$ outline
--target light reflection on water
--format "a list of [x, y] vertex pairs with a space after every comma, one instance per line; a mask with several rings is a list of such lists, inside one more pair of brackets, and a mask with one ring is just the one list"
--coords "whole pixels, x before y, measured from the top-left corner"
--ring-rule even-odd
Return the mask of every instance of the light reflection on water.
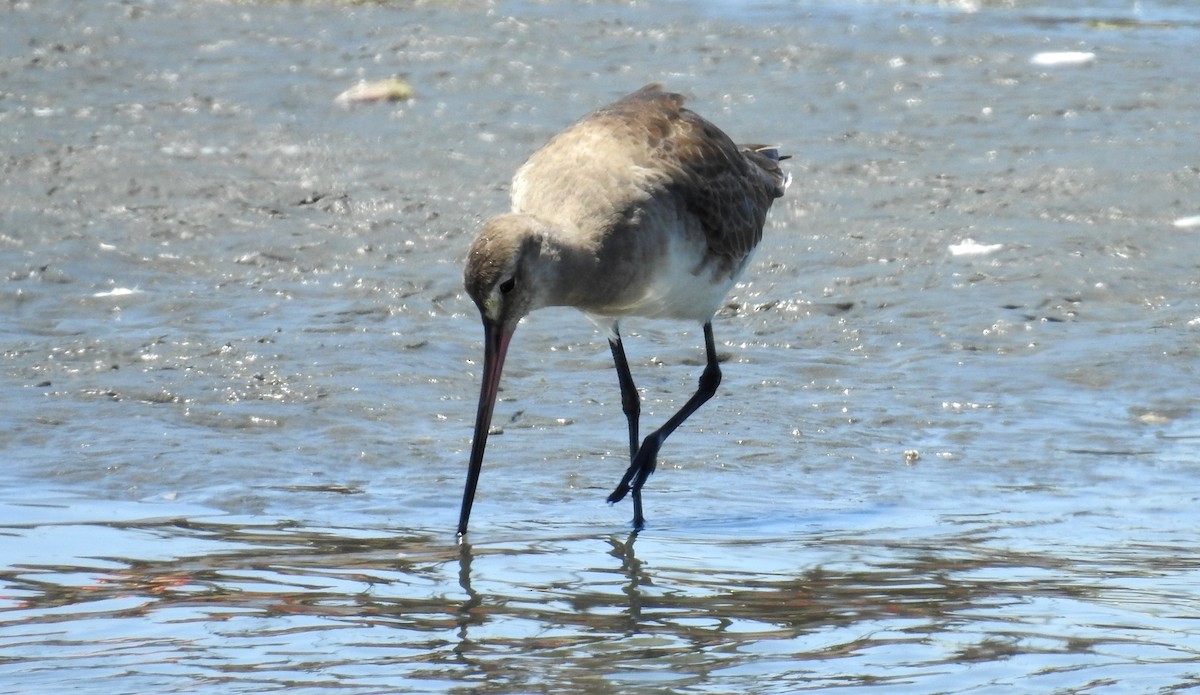
[[[1143, 685], [1195, 683], [1193, 662], [1199, 658], [1194, 589], [1200, 554], [1151, 545], [1073, 556], [1009, 551], [992, 542], [995, 520], [963, 515], [952, 532], [921, 540], [873, 528], [739, 539], [739, 529], [711, 528], [688, 534], [597, 535], [547, 527], [499, 532], [508, 539], [456, 546], [444, 533], [395, 529], [318, 528], [163, 505], [99, 505], [63, 498], [54, 504], [71, 521], [52, 523], [45, 506], [5, 505], [4, 545], [26, 560], [4, 569], [0, 677], [29, 691], [78, 677], [80, 691], [139, 692], [226, 685], [232, 690], [337, 688], [354, 693], [393, 688], [440, 690], [473, 683], [498, 691], [580, 689], [590, 692], [653, 684], [705, 692], [784, 692], [842, 685], [908, 685], [924, 692], [1010, 685], [1022, 690], [1072, 689], [1135, 676]], [[1177, 586], [1179, 605], [1162, 602], [1169, 585]], [[70, 544], [70, 538], [87, 538], [88, 548]], [[167, 516], [139, 520], [149, 510]], [[100, 511], [109, 521], [87, 521]]]

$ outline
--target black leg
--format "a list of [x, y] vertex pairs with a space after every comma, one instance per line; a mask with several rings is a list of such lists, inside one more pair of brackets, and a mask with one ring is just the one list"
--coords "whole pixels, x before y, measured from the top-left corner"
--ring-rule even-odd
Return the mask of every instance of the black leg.
[[710, 323], [706, 323], [704, 327], [707, 361], [706, 366], [699, 380], [697, 390], [681, 409], [662, 426], [644, 439], [630, 466], [617, 487], [607, 500], [611, 503], [619, 502], [627, 493], [632, 492], [634, 507], [634, 529], [641, 529], [645, 523], [641, 498], [641, 490], [648, 477], [655, 471], [657, 454], [662, 444], [689, 416], [714, 395], [721, 381], [721, 372], [719, 367]]
[[614, 326], [613, 332], [614, 336], [609, 339], [610, 346], [620, 385], [623, 411], [628, 421], [630, 458], [631, 463], [634, 458], [638, 449], [638, 424], [640, 412], [640, 399], [634, 383], [632, 377], [619, 333]]

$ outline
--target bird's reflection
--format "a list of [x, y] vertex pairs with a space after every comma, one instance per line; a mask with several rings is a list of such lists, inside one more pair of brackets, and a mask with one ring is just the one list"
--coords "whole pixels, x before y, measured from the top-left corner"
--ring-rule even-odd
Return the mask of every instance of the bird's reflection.
[[621, 570], [629, 580], [623, 587], [623, 591], [628, 598], [629, 603], [626, 614], [634, 626], [640, 621], [644, 598], [640, 587], [644, 585], [652, 585], [651, 579], [644, 569], [643, 562], [636, 557], [635, 550], [635, 542], [639, 533], [635, 530], [626, 537], [624, 541], [614, 535], [607, 540], [612, 547], [610, 554], [621, 561]]
[[470, 543], [460, 538], [458, 547], [459, 553], [459, 584], [466, 594], [468, 599], [457, 609], [456, 622], [458, 629], [459, 643], [455, 651], [461, 656], [463, 651], [469, 644], [468, 627], [474, 623], [480, 623], [483, 619], [477, 610], [482, 604], [482, 597], [473, 589], [471, 577], [471, 567], [474, 555]]
[[[653, 581], [643, 562], [635, 556], [635, 542], [639, 533], [635, 530], [624, 537], [613, 536], [606, 539], [610, 547], [608, 555], [621, 561], [619, 570], [628, 579], [621, 589], [627, 598], [624, 613], [627, 631], [637, 631], [641, 623], [645, 598], [642, 587], [653, 586]], [[485, 598], [473, 587], [472, 564], [475, 558], [475, 553], [470, 543], [461, 538], [458, 545], [458, 582], [467, 598], [455, 609], [455, 620], [458, 630], [459, 645], [457, 651], [461, 654], [470, 644], [469, 630], [471, 626], [483, 624], [487, 618], [487, 612], [480, 610]]]
[[628, 606], [626, 612], [628, 623], [627, 629], [634, 632], [641, 622], [644, 599], [640, 586], [653, 584], [649, 574], [643, 569], [643, 562], [638, 559], [635, 554], [635, 542], [639, 532], [634, 529], [623, 542], [615, 536], [608, 539], [612, 549], [609, 554], [621, 560], [621, 569], [628, 579], [628, 583], [624, 585], [623, 590], [628, 598]]

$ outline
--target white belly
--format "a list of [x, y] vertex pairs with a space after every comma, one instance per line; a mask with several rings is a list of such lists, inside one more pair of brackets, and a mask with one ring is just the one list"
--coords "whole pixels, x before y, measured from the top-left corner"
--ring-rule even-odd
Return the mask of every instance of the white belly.
[[599, 324], [626, 316], [689, 320], [701, 323], [708, 322], [719, 308], [740, 274], [750, 263], [753, 253], [748, 254], [732, 272], [717, 263], [705, 264], [703, 256], [708, 253], [707, 249], [676, 239], [668, 247], [666, 252], [650, 276], [645, 278], [640, 293], [619, 305], [588, 311]]

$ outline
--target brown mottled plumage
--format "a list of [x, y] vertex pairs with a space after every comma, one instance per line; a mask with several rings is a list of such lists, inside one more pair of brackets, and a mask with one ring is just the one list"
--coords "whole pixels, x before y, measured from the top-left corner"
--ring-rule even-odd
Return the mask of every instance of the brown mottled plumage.
[[[654, 83], [589, 114], [550, 140], [517, 170], [512, 185], [512, 211], [489, 220], [469, 250], [464, 286], [479, 308], [485, 328], [484, 376], [458, 533], [466, 531], [503, 364], [511, 336], [521, 318], [541, 306], [574, 305], [607, 330], [629, 426], [631, 465], [609, 502], [616, 502], [632, 490], [635, 507], [634, 528], [642, 528], [641, 487], [654, 468], [658, 449], [669, 434], [714, 393], [720, 380], [710, 322], [721, 301], [748, 263], [761, 237], [767, 211], [790, 181], [779, 167], [780, 154], [772, 147], [736, 144], [713, 124], [683, 106], [683, 98]], [[662, 427], [638, 444], [639, 398], [628, 369], [619, 332], [619, 319], [631, 315], [695, 320], [704, 324], [708, 363], [696, 394]]]

